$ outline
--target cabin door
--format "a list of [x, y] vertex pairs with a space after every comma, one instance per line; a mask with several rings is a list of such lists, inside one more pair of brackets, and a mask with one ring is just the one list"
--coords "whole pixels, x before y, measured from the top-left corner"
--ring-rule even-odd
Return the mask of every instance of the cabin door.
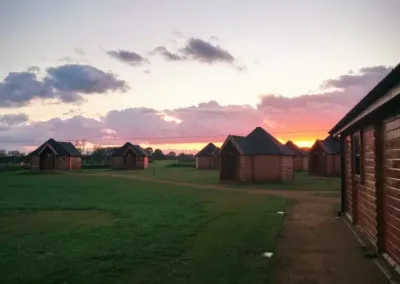
[[232, 152], [228, 153], [228, 172], [227, 170], [228, 175], [228, 179], [231, 180], [236, 180], [237, 170], [238, 156], [236, 153]]
[[49, 148], [47, 148], [43, 150], [43, 151], [40, 155], [40, 169], [43, 170], [54, 170], [55, 168], [55, 156]]
[[126, 154], [125, 157], [125, 162], [126, 168], [131, 169], [135, 168], [136, 166], [136, 156], [134, 152], [130, 149], [129, 149]]

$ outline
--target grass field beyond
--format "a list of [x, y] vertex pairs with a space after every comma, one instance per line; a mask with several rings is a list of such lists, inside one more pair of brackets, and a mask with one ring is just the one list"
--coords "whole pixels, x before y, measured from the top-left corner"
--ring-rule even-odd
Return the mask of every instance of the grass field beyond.
[[280, 198], [230, 192], [215, 191], [118, 178], [89, 176], [69, 174], [42, 174], [4, 173], [0, 175], [2, 185], [0, 191], [0, 283], [48, 284], [69, 283], [199, 283], [271, 283], [274, 259], [262, 257], [262, 252], [275, 250], [275, 243], [281, 227], [282, 216], [276, 211], [283, 211], [289, 202]]
[[[179, 182], [203, 184], [219, 184], [219, 170], [210, 170], [180, 167], [165, 167], [169, 164], [174, 163], [174, 161], [156, 161], [156, 163], [149, 164], [149, 168], [146, 170], [122, 171], [116, 171], [108, 170], [103, 173], [111, 173], [114, 175], [130, 175], [150, 179], [172, 181]], [[277, 183], [265, 183], [251, 184], [233, 185], [236, 187], [246, 188], [269, 189], [296, 190], [323, 191], [340, 191], [340, 178], [318, 177], [309, 176], [308, 172], [296, 172], [294, 181], [289, 181]], [[85, 172], [99, 172], [94, 170], [92, 171], [82, 171]]]

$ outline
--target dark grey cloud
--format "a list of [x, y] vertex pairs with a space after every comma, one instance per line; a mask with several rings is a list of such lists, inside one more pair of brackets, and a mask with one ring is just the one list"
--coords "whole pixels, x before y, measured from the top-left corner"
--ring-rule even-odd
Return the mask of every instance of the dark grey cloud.
[[18, 113], [20, 114], [10, 114], [0, 115], [0, 125], [2, 124], [8, 126], [12, 126], [21, 124], [28, 121], [29, 119], [29, 118], [26, 114], [22, 113]]
[[235, 59], [231, 53], [217, 45], [214, 45], [208, 42], [198, 38], [191, 38], [186, 45], [181, 51], [183, 54], [195, 60], [202, 62], [211, 64], [217, 62], [234, 63]]
[[356, 73], [351, 70], [348, 74], [342, 75], [337, 78], [326, 80], [322, 85], [322, 87], [329, 88], [335, 88], [342, 89], [352, 87], [358, 87], [362, 86], [363, 88], [370, 89], [378, 82], [389, 73], [392, 69], [391, 67], [381, 66], [376, 66], [372, 67], [368, 67], [362, 68]]
[[109, 56], [120, 61], [128, 64], [132, 66], [139, 66], [145, 63], [149, 63], [148, 59], [145, 58], [139, 54], [135, 52], [124, 50], [110, 50], [106, 52]]
[[114, 74], [108, 73], [89, 65], [69, 64], [47, 69], [48, 76], [44, 80], [50, 83], [58, 91], [83, 93], [87, 94], [98, 93], [104, 93], [108, 91], [125, 90], [126, 86], [126, 82], [122, 80], [117, 79]]
[[175, 53], [168, 51], [164, 46], [160, 46], [156, 48], [149, 54], [154, 55], [158, 54], [162, 56], [163, 56], [164, 59], [168, 61], [181, 61], [186, 59], [186, 57], [177, 53]]
[[126, 91], [129, 87], [125, 81], [117, 79], [115, 75], [109, 72], [107, 73], [94, 67], [89, 65], [68, 64], [46, 69], [46, 76], [40, 80], [35, 73], [26, 71], [22, 72], [12, 72], [8, 74], [2, 82], [0, 80], [0, 107], [19, 107], [28, 105], [33, 99], [55, 99], [62, 102], [69, 103], [76, 103], [83, 100], [82, 94], [103, 94], [109, 91]]

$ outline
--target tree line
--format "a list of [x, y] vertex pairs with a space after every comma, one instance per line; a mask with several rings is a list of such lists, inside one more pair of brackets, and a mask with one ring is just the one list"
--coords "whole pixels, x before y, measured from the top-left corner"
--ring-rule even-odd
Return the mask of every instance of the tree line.
[[[85, 140], [79, 140], [74, 143], [75, 147], [79, 150], [82, 155], [82, 160], [86, 162], [93, 163], [109, 163], [112, 152], [119, 147], [103, 147], [99, 145], [94, 145], [91, 151], [87, 148], [87, 144]], [[175, 160], [183, 162], [192, 162], [196, 159], [193, 154], [179, 153], [178, 155], [176, 152], [172, 151], [165, 153], [160, 149], [154, 149], [154, 151], [152, 147], [148, 147], [144, 149], [148, 154], [150, 160]], [[15, 163], [26, 162], [27, 159], [26, 154], [17, 150], [7, 151], [3, 149], [0, 149], [0, 163]]]

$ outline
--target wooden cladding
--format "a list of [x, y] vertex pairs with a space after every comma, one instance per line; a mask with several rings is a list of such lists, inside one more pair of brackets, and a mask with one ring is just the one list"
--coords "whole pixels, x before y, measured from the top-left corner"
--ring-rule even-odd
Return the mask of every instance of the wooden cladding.
[[344, 167], [344, 193], [345, 210], [356, 225], [370, 241], [373, 246], [380, 252], [384, 252], [399, 265], [400, 263], [400, 117], [396, 116], [386, 120], [376, 120], [373, 125], [363, 127], [345, 136], [344, 141], [345, 156]]
[[118, 170], [129, 169], [147, 169], [148, 167], [148, 157], [138, 156], [133, 156], [134, 160], [127, 163], [127, 156], [112, 156], [111, 159], [111, 165], [112, 169]]
[[375, 140], [373, 127], [368, 127], [360, 131], [360, 176], [361, 182], [357, 185], [358, 195], [358, 224], [364, 231], [373, 244], [376, 244], [377, 238], [377, 228], [376, 230], [377, 223], [375, 187], [375, 171], [374, 162], [375, 158], [374, 147]]
[[[46, 165], [44, 168], [42, 159], [45, 158], [41, 155], [42, 156], [32, 156], [31, 159], [31, 170], [37, 171], [38, 170], [48, 170], [63, 171], [67, 171], [80, 170], [81, 168], [81, 158], [79, 157], [65, 156], [61, 156], [53, 155], [51, 159], [51, 165]], [[49, 164], [48, 161], [45, 164]]]
[[218, 169], [219, 167], [219, 155], [214, 155], [216, 156], [202, 156], [196, 157], [196, 168], [201, 169]]
[[400, 117], [395, 117], [384, 121], [383, 127], [383, 166], [384, 170], [382, 178], [383, 178], [383, 201], [382, 212], [383, 218], [382, 235], [384, 239], [383, 245], [385, 250], [399, 265], [400, 261], [400, 184], [400, 158], [397, 156], [400, 149]]
[[293, 156], [271, 155], [240, 155], [237, 152], [234, 160], [233, 156], [228, 154], [225, 149], [221, 152], [220, 180], [232, 180], [243, 183], [279, 182], [285, 180], [294, 180]]

